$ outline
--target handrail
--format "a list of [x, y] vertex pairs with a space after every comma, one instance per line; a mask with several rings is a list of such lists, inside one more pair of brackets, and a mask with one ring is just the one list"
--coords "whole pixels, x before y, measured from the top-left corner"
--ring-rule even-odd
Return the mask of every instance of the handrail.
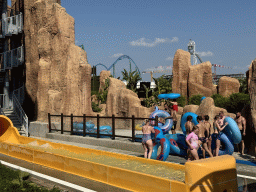
[[20, 47], [7, 51], [0, 53], [1, 70], [10, 69], [12, 69], [14, 67], [19, 67], [17, 66], [23, 64], [24, 60], [24, 48], [25, 47], [21, 46]]
[[25, 128], [24, 132], [25, 131], [26, 136], [28, 136], [28, 118], [21, 106], [21, 105], [16, 97], [14, 93], [13, 94], [13, 109], [15, 113], [16, 113], [21, 124], [22, 126], [23, 124]]

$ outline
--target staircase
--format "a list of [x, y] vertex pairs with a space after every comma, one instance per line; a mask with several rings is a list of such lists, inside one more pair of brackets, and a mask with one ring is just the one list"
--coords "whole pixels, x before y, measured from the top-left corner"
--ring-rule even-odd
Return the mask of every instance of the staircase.
[[6, 109], [2, 110], [2, 111], [6, 117], [7, 116], [12, 122], [14, 127], [16, 127], [20, 134], [20, 135], [25, 136], [26, 136], [26, 130], [24, 126], [20, 123], [18, 116], [13, 110], [7, 109]]

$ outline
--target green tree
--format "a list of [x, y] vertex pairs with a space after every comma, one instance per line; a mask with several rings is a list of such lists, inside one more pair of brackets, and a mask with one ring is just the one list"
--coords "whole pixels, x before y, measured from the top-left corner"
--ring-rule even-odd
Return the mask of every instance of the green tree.
[[229, 98], [227, 97], [223, 97], [223, 96], [219, 94], [215, 94], [211, 96], [214, 100], [214, 103], [216, 107], [224, 108], [227, 109], [229, 101]]
[[79, 46], [84, 50], [85, 50], [84, 47], [83, 43], [82, 45]]
[[122, 80], [126, 80], [127, 82], [127, 88], [135, 92], [136, 91], [136, 87], [138, 82], [139, 81], [143, 78], [140, 77], [140, 75], [137, 70], [128, 72], [127, 71], [125, 68], [123, 72], [122, 70], [123, 79], [122, 77]]
[[227, 110], [232, 113], [234, 113], [241, 112], [244, 107], [245, 106], [250, 104], [250, 99], [249, 94], [239, 93], [234, 93], [229, 96], [229, 98], [227, 106]]
[[246, 78], [240, 78], [238, 79], [240, 84], [239, 92], [242, 93], [246, 93], [244, 94], [248, 93], [248, 83]]
[[162, 76], [158, 78], [153, 78], [155, 82], [156, 86], [155, 91], [157, 94], [166, 93], [171, 93], [172, 91], [172, 80], [171, 78], [169, 79], [164, 78], [164, 76]]

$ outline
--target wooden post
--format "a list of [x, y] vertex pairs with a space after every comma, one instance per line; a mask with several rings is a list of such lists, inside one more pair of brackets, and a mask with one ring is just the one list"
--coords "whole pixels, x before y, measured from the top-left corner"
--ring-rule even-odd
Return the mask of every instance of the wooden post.
[[64, 126], [63, 125], [63, 113], [61, 113], [61, 133], [62, 135], [64, 131], [63, 130]]
[[97, 138], [100, 138], [100, 129], [99, 131], [100, 125], [100, 121], [99, 114], [97, 114]]
[[86, 116], [87, 115], [83, 114], [83, 137], [87, 136], [86, 135]]
[[155, 126], [159, 127], [158, 126], [158, 116], [156, 116], [155, 119]]
[[112, 115], [112, 139], [115, 140], [115, 115]]
[[49, 133], [51, 133], [51, 116], [49, 112], [48, 114], [48, 121]]
[[135, 140], [135, 118], [133, 114], [132, 116], [132, 142], [136, 141]]
[[73, 114], [71, 114], [71, 133], [69, 134], [73, 135]]

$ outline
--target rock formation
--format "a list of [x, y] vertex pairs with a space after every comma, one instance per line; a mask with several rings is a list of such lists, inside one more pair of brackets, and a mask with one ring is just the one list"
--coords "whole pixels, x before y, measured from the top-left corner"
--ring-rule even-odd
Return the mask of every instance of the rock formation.
[[113, 78], [110, 77], [110, 84], [108, 89], [108, 93], [106, 105], [106, 115], [111, 117], [113, 113], [115, 116], [124, 117], [130, 117], [135, 114], [135, 117], [144, 117], [148, 118], [151, 114], [152, 110], [145, 107], [141, 106], [141, 102], [137, 94], [130, 90], [126, 88], [125, 84], [120, 80]]
[[100, 83], [99, 92], [103, 90], [105, 86], [105, 80], [111, 75], [110, 71], [108, 71], [102, 70], [100, 73]]
[[218, 91], [220, 95], [227, 97], [234, 93], [239, 93], [239, 90], [240, 84], [238, 80], [239, 79], [224, 76], [219, 79], [218, 88], [219, 90]]
[[190, 53], [186, 51], [179, 49], [178, 49], [175, 54], [173, 61], [173, 71], [172, 69], [173, 76], [172, 87], [172, 91], [175, 93], [179, 93], [182, 95], [187, 97], [187, 81], [189, 73], [189, 68], [191, 65], [190, 60]]
[[58, 4], [56, 0], [24, 0], [24, 24], [26, 59], [26, 90], [33, 103], [37, 103], [37, 108], [38, 114], [36, 119], [40, 121], [47, 121], [47, 113], [56, 114], [64, 113], [69, 116], [72, 112], [75, 115], [90, 114], [92, 113], [91, 104], [91, 66], [88, 64], [86, 52], [79, 47], [75, 45], [74, 20], [71, 16], [67, 14], [65, 9]]
[[212, 66], [210, 62], [209, 61], [196, 65], [190, 66], [189, 76], [188, 83], [188, 89], [189, 91], [188, 96], [190, 97], [194, 95], [200, 94], [204, 96], [208, 97], [216, 93], [216, 89], [212, 81]]

